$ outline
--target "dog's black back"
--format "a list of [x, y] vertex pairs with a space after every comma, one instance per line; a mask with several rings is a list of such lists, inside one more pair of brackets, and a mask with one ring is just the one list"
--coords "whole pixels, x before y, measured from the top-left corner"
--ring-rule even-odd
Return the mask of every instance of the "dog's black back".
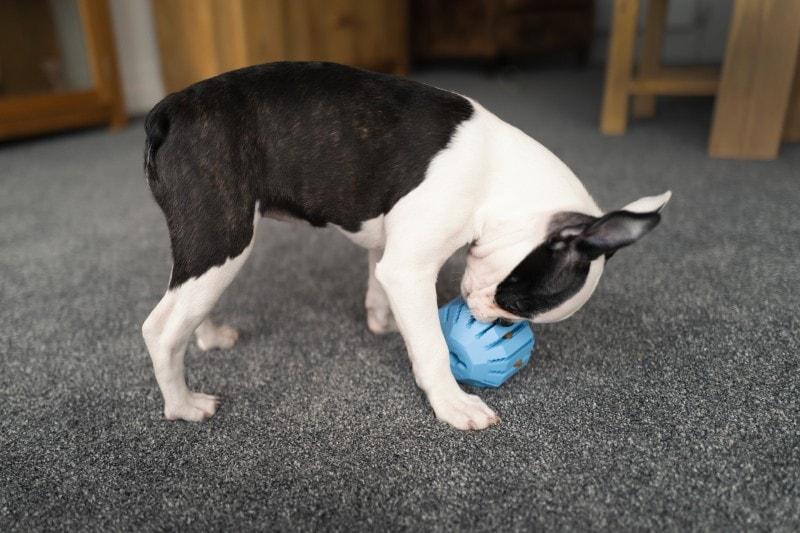
[[254, 207], [258, 201], [261, 210], [281, 211], [317, 226], [334, 223], [349, 231], [358, 231], [362, 222], [388, 212], [397, 201], [420, 184], [432, 158], [448, 144], [458, 125], [474, 114], [472, 104], [464, 97], [401, 78], [328, 63], [296, 63], [286, 62], [249, 67], [205, 80], [164, 98], [146, 117], [146, 171], [152, 192], [167, 218], [175, 263], [170, 284], [171, 288], [242, 252], [252, 238]]

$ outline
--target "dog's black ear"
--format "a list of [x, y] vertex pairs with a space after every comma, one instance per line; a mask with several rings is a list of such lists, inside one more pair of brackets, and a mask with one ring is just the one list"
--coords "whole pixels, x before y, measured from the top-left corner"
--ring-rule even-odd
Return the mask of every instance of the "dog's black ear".
[[556, 215], [551, 223], [550, 232], [545, 245], [552, 251], [567, 250], [577, 250], [592, 260], [602, 255], [608, 259], [620, 248], [631, 244], [655, 227], [661, 219], [659, 213], [671, 197], [671, 192], [668, 191], [660, 195], [641, 198], [616, 211], [611, 212], [599, 218], [584, 214], [572, 212], [566, 212]]
[[[565, 248], [585, 231], [589, 227], [590, 223], [588, 221], [583, 223], [571, 224], [553, 231], [548, 238], [546, 244], [549, 249], [554, 251], [561, 250]], [[595, 218], [586, 216], [587, 220], [596, 220]], [[581, 217], [586, 215], [577, 215]]]
[[625, 211], [615, 211], [605, 215], [583, 231], [581, 235], [576, 238], [576, 248], [593, 260], [602, 255], [610, 255], [620, 248], [632, 244], [655, 227], [661, 218], [657, 212], [643, 213], [636, 213]]

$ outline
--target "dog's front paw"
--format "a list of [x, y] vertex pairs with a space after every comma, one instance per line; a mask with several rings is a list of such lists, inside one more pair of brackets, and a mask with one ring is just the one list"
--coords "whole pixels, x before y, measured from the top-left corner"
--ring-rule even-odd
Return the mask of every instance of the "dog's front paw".
[[393, 315], [391, 311], [388, 307], [367, 307], [367, 320], [369, 331], [380, 335], [398, 331], [398, 329]]
[[206, 351], [214, 349], [228, 349], [233, 347], [236, 343], [239, 337], [238, 331], [232, 327], [224, 325], [212, 326], [200, 328], [196, 332], [198, 346], [201, 350]]
[[195, 422], [200, 422], [208, 419], [214, 415], [220, 402], [218, 397], [206, 394], [194, 392], [190, 392], [179, 400], [173, 400], [165, 403], [164, 413], [166, 420], [183, 420]]
[[477, 396], [465, 393], [460, 388], [456, 387], [444, 393], [433, 393], [428, 396], [431, 405], [438, 419], [443, 421], [458, 429], [465, 430], [480, 430], [500, 422], [500, 417]]

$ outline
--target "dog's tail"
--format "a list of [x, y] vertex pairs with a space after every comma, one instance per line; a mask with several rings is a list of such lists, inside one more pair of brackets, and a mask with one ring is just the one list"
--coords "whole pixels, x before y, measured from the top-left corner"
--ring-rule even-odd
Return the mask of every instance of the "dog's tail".
[[144, 156], [144, 168], [145, 176], [151, 185], [159, 180], [156, 165], [156, 154], [159, 148], [163, 143], [169, 133], [170, 121], [162, 102], [156, 105], [148, 114], [145, 120], [145, 130], [146, 136]]

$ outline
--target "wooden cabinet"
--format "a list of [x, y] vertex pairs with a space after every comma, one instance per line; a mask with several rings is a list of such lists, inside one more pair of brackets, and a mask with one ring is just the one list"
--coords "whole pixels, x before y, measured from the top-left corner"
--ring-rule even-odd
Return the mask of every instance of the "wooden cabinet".
[[0, 141], [63, 129], [103, 124], [119, 127], [127, 122], [118, 78], [112, 28], [106, 0], [1, 0], [0, 5]]
[[412, 46], [413, 60], [466, 59], [480, 59], [489, 60], [505, 57], [535, 56], [560, 52], [573, 52], [583, 61], [587, 60], [593, 34], [593, 0], [411, 0]]
[[405, 73], [408, 63], [408, 28], [407, 3], [402, 0], [152, 0], [166, 90], [172, 93], [192, 83], [226, 71], [254, 64], [282, 60], [327, 60], [386, 72]]

